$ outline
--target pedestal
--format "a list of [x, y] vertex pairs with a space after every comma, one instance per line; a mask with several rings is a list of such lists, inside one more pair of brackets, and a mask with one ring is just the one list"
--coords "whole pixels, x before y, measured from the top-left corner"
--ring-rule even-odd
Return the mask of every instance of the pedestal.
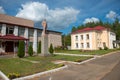
[[50, 54], [48, 50], [49, 50], [48, 47], [49, 49], [48, 44], [48, 35], [45, 35], [41, 37], [41, 56], [50, 56]]

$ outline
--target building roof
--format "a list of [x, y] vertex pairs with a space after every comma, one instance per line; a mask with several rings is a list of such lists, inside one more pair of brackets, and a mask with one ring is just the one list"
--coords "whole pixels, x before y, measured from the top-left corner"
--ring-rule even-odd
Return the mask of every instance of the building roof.
[[7, 34], [9, 35], [0, 36], [0, 40], [29, 40], [23, 37], [17, 36], [16, 36], [12, 34]]
[[0, 14], [0, 23], [10, 24], [15, 25], [23, 26], [30, 27], [34, 27], [34, 22], [31, 20], [29, 20], [21, 18], [10, 16], [4, 14]]
[[86, 28], [85, 28], [72, 32], [72, 34], [75, 34], [83, 32], [96, 30], [99, 31], [106, 29], [108, 29], [102, 26], [97, 26], [93, 28], [88, 27]]

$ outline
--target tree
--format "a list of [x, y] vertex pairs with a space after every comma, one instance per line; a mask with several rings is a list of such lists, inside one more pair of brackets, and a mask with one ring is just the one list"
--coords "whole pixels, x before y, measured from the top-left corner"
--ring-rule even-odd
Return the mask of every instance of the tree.
[[32, 45], [30, 45], [28, 51], [29, 56], [32, 56], [33, 54], [33, 49]]
[[19, 41], [18, 52], [17, 56], [20, 58], [23, 58], [25, 55], [25, 45], [24, 41]]
[[53, 46], [54, 45], [50, 44], [49, 52], [53, 55], [54, 49], [53, 50]]
[[72, 32], [76, 31], [77, 29], [74, 25], [72, 28]]
[[41, 53], [41, 41], [39, 41], [37, 51], [38, 54]]

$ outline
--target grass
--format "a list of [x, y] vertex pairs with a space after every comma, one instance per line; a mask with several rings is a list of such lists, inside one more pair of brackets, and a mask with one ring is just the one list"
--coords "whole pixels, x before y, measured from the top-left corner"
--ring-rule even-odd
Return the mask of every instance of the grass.
[[18, 73], [22, 76], [28, 75], [39, 72], [44, 71], [50, 69], [54, 67], [55, 68], [59, 66], [50, 62], [44, 61], [46, 62], [37, 63], [33, 63], [25, 61], [23, 61], [18, 58], [11, 58], [9, 59], [0, 59], [0, 70], [6, 74], [7, 75], [10, 73]]
[[60, 60], [73, 61], [80, 60], [82, 61], [90, 58], [92, 57], [79, 57], [69, 56], [55, 55], [56, 56], [45, 57], [37, 56], [22, 58], [24, 59], [36, 61], [39, 61], [39, 63], [32, 63], [28, 61], [24, 61], [19, 58], [1, 58], [0, 61], [0, 70], [7, 75], [10, 73], [18, 73], [21, 75], [19, 76], [24, 76], [40, 72], [48, 70], [55, 68], [60, 67], [60, 65], [52, 63], [51, 61], [58, 60]]
[[119, 50], [117, 49], [111, 49], [107, 50], [100, 50], [88, 51], [75, 50], [57, 50], [54, 52], [59, 53], [63, 53], [76, 54], [80, 54], [93, 55], [101, 55], [109, 53], [115, 51]]
[[[43, 62], [45, 61], [51, 61], [49, 62], [56, 60], [60, 60], [71, 61], [75, 61], [79, 59], [82, 61], [88, 59], [92, 57], [84, 57], [76, 56], [72, 56], [58, 55], [54, 55], [56, 56], [52, 56], [45, 58], [47, 57], [42, 57], [38, 56], [34, 57], [29, 57], [26, 59], [37, 61]], [[46, 59], [47, 59], [48, 60], [46, 60]]]

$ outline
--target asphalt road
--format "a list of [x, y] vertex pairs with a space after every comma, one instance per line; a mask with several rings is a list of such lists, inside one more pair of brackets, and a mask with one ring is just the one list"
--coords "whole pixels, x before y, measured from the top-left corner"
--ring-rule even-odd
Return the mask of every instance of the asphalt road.
[[116, 52], [118, 53], [111, 54], [103, 57], [98, 58], [83, 64], [78, 65], [72, 64], [68, 64], [67, 63], [68, 67], [67, 69], [56, 72], [49, 74], [38, 77], [36, 77], [32, 79], [29, 80], [120, 80], [120, 52]]

